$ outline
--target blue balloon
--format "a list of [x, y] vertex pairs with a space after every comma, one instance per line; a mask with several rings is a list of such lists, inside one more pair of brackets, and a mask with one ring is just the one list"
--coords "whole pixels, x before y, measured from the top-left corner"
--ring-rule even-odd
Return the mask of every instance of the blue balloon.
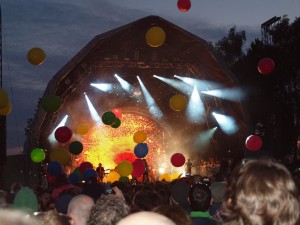
[[148, 153], [148, 145], [145, 143], [140, 143], [136, 145], [134, 149], [134, 154], [139, 158], [144, 158]]
[[96, 171], [94, 170], [95, 169], [89, 168], [85, 170], [83, 174], [83, 180], [87, 182], [87, 180], [88, 182], [90, 178], [93, 177], [97, 178], [97, 176], [98, 176]]
[[77, 173], [74, 172], [70, 174], [68, 178], [70, 183], [74, 185], [77, 185], [80, 181], [80, 175], [81, 174]]
[[50, 162], [48, 165], [48, 169], [47, 169], [50, 174], [56, 176], [56, 175], [60, 175], [62, 172], [62, 167], [60, 163], [56, 161], [52, 161], [54, 162]]

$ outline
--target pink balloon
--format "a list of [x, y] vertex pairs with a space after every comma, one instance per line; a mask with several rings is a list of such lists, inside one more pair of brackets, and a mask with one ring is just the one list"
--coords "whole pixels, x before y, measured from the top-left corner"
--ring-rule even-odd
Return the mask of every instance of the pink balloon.
[[185, 163], [185, 158], [183, 154], [179, 153], [176, 153], [171, 156], [171, 161], [172, 165], [176, 167], [180, 167], [184, 165]]
[[131, 173], [132, 177], [133, 177], [137, 178], [143, 175], [145, 171], [146, 170], [145, 165], [142, 159], [135, 159], [132, 163], [133, 168], [132, 175]]
[[115, 115], [117, 118], [122, 119], [122, 111], [119, 109], [116, 108], [111, 111], [115, 114]]
[[54, 135], [56, 140], [60, 143], [65, 143], [69, 141], [72, 137], [72, 132], [67, 126], [64, 126], [57, 128], [55, 131]]
[[260, 60], [258, 64], [258, 70], [261, 74], [266, 75], [271, 74], [273, 71], [275, 67], [275, 65], [274, 61], [270, 58], [264, 58]]
[[262, 144], [262, 139], [257, 135], [251, 135], [248, 137], [247, 138], [245, 143], [248, 150], [253, 151], [257, 151], [261, 148], [263, 143]]
[[177, 5], [178, 9], [183, 12], [184, 12], [188, 11], [191, 7], [191, 1], [189, 0], [178, 0]]
[[83, 174], [85, 170], [89, 169], [89, 168], [93, 169], [93, 165], [89, 162], [82, 162], [79, 167], [79, 171]]

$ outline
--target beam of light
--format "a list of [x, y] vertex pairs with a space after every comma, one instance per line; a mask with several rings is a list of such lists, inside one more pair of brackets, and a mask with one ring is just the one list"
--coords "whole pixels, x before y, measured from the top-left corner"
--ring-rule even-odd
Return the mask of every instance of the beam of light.
[[161, 76], [154, 75], [152, 76], [164, 82], [178, 90], [183, 93], [187, 95], [190, 95], [192, 91], [192, 87], [184, 82], [173, 79], [161, 77]]
[[205, 117], [205, 110], [204, 106], [202, 102], [196, 86], [194, 86], [194, 89], [191, 96], [187, 106], [186, 115], [189, 122], [198, 124], [204, 121]]
[[99, 122], [101, 122], [101, 119], [98, 113], [94, 107], [86, 94], [84, 93], [88, 106], [91, 116], [94, 121], [98, 123]]
[[119, 82], [121, 86], [126, 92], [131, 93], [132, 93], [131, 88], [132, 90], [132, 85], [122, 78], [116, 74], [114, 76], [116, 77]]
[[57, 128], [64, 126], [65, 126], [66, 123], [68, 118], [68, 115], [64, 116], [64, 117], [60, 123], [56, 126], [52, 132], [48, 137], [48, 141], [52, 144], [58, 143], [56, 139], [55, 140], [55, 135], [54, 135]]
[[184, 77], [176, 75], [173, 76], [178, 79], [183, 81], [185, 83], [191, 86], [197, 86], [197, 88], [200, 92], [201, 91], [207, 90], [213, 88], [221, 88], [221, 85], [215, 82], [209, 81], [198, 79], [188, 77]]
[[206, 91], [201, 91], [201, 93], [213, 96], [224, 99], [232, 101], [238, 101], [242, 100], [245, 96], [245, 92], [243, 91], [239, 88], [230, 88], [226, 89], [218, 89]]
[[90, 85], [97, 88], [98, 89], [104, 92], [107, 92], [112, 91], [113, 87], [113, 85], [109, 83], [91, 83]]
[[163, 115], [162, 111], [160, 109], [155, 102], [153, 98], [146, 88], [145, 86], [139, 77], [138, 75], [137, 78], [141, 87], [142, 91], [144, 96], [150, 113], [156, 118], [160, 119]]
[[196, 151], [200, 150], [206, 147], [210, 144], [210, 142], [213, 138], [213, 136], [215, 132], [217, 129], [217, 127], [215, 127], [208, 130], [204, 131], [203, 131], [197, 135], [194, 142], [194, 146], [196, 149]]
[[238, 127], [235, 120], [230, 116], [219, 114], [215, 112], [212, 112], [212, 114], [215, 118], [220, 127], [221, 130], [225, 133], [229, 135], [236, 133], [238, 131]]

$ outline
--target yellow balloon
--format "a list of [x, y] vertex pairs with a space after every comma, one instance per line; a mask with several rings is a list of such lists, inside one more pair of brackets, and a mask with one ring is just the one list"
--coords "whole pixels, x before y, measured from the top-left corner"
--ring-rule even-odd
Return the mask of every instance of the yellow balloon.
[[146, 33], [146, 41], [149, 46], [154, 47], [158, 47], [164, 44], [166, 38], [166, 34], [164, 30], [160, 27], [155, 26], [155, 27], [150, 28]]
[[27, 58], [30, 63], [34, 65], [41, 65], [44, 61], [46, 56], [43, 50], [40, 48], [35, 47], [35, 48], [30, 49], [27, 54]]
[[51, 162], [56, 161], [65, 166], [66, 165], [70, 162], [71, 158], [70, 152], [64, 149], [65, 148], [57, 147], [59, 148], [52, 149], [50, 155], [50, 160]]
[[0, 109], [7, 107], [7, 106], [9, 102], [9, 100], [7, 92], [2, 88], [0, 88]]
[[89, 125], [85, 123], [81, 123], [83, 124], [79, 124], [76, 129], [76, 132], [80, 135], [86, 135], [88, 133], [89, 129]]
[[180, 176], [180, 174], [178, 173], [173, 173], [171, 176], [171, 180], [175, 180], [179, 178]]
[[159, 177], [159, 181], [163, 181], [164, 180], [168, 182], [172, 181], [171, 180], [171, 176], [168, 174], [161, 174]]
[[125, 161], [120, 162], [117, 167], [116, 169], [120, 176], [124, 176], [125, 177], [129, 176], [132, 172], [133, 171], [133, 167], [131, 163], [130, 162], [125, 160]]
[[142, 130], [135, 132], [133, 136], [133, 139], [135, 143], [140, 143], [144, 142], [147, 138], [147, 134], [143, 131]]
[[119, 181], [120, 177], [120, 175], [115, 171], [111, 171], [107, 176], [107, 182], [114, 183], [112, 182]]
[[186, 99], [183, 95], [179, 94], [175, 94], [177, 95], [172, 96], [170, 100], [170, 107], [175, 111], [181, 111], [185, 109], [187, 104], [187, 100]]
[[8, 103], [5, 107], [0, 109], [0, 115], [2, 116], [6, 116], [10, 114], [12, 110], [12, 106], [10, 102], [8, 102]]

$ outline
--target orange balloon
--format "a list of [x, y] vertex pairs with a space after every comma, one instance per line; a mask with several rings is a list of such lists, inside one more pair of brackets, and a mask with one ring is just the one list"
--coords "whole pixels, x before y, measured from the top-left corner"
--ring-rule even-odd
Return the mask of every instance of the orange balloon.
[[52, 162], [56, 161], [65, 166], [66, 165], [70, 162], [71, 158], [70, 152], [66, 150], [63, 148], [59, 147], [59, 148], [52, 149], [50, 155], [50, 161]]
[[143, 131], [140, 130], [140, 131], [135, 132], [133, 136], [133, 138], [134, 142], [139, 143], [140, 143], [144, 142], [147, 138], [147, 134]]
[[89, 129], [89, 125], [85, 123], [81, 123], [83, 124], [79, 124], [76, 129], [76, 132], [80, 135], [86, 135], [88, 133]]
[[34, 65], [41, 65], [44, 61], [46, 56], [43, 50], [40, 48], [35, 47], [35, 48], [30, 49], [27, 54], [27, 58], [30, 63]]
[[7, 106], [9, 102], [9, 100], [7, 92], [2, 88], [0, 88], [0, 109], [7, 107]]
[[159, 181], [163, 181], [164, 180], [168, 182], [171, 181], [171, 176], [170, 175], [165, 173], [166, 174], [161, 174], [159, 177]]
[[146, 33], [146, 41], [149, 46], [154, 47], [159, 47], [164, 44], [166, 38], [166, 34], [164, 30], [160, 27], [154, 26], [156, 27], [151, 27]]
[[8, 102], [8, 103], [5, 107], [0, 109], [0, 115], [2, 116], [6, 116], [10, 114], [12, 110], [12, 106], [10, 102]]
[[179, 94], [175, 94], [177, 95], [172, 96], [170, 100], [170, 107], [175, 111], [181, 111], [185, 109], [187, 104], [187, 100], [186, 99], [183, 95]]
[[107, 181], [111, 183], [116, 182], [114, 181], [119, 181], [120, 177], [119, 173], [118, 173], [115, 171], [111, 171], [107, 176]]

